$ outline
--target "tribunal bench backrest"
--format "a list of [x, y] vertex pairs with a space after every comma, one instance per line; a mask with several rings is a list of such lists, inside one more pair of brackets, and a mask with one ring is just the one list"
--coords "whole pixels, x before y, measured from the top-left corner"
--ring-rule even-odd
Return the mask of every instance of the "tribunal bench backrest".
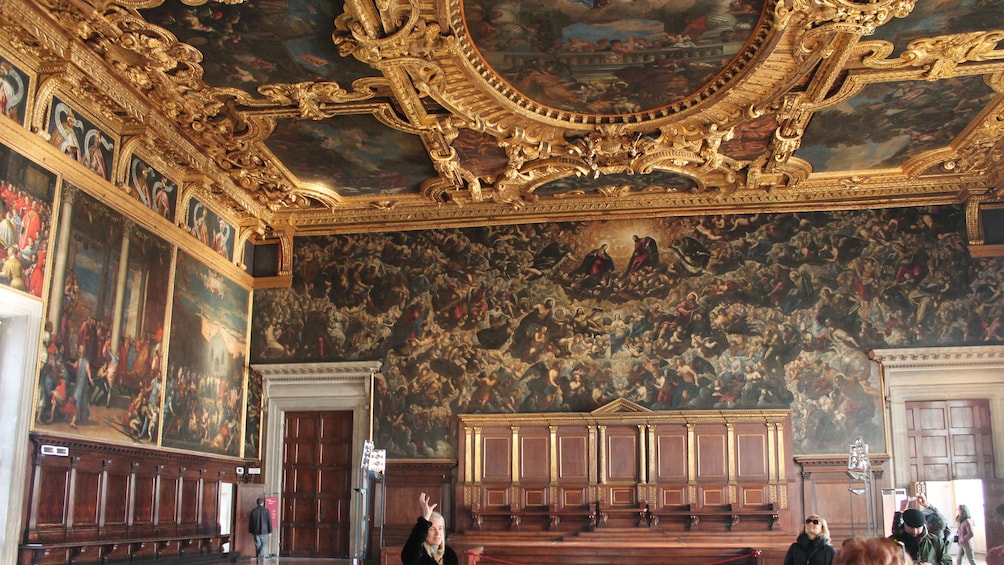
[[587, 530], [599, 527], [654, 527], [687, 531], [754, 529], [790, 531], [789, 493], [794, 479], [789, 411], [781, 410], [691, 411], [654, 412], [622, 398], [590, 413], [460, 415], [456, 524], [457, 532], [493, 530]]

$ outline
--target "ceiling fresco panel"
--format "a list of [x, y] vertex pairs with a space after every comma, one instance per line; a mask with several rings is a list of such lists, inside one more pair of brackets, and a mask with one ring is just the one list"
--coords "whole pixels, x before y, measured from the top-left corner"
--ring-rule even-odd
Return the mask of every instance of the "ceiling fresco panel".
[[737, 126], [733, 138], [721, 143], [721, 153], [738, 160], [753, 160], [767, 152], [775, 131], [778, 126], [776, 115], [769, 114]]
[[655, 190], [664, 192], [673, 191], [693, 192], [698, 188], [693, 179], [672, 172], [656, 171], [649, 174], [639, 175], [624, 173], [619, 173], [589, 177], [570, 176], [543, 184], [535, 190], [535, 194], [546, 195], [553, 195], [570, 193], [583, 194], [609, 193], [614, 189], [618, 189], [622, 192], [637, 192]]
[[816, 172], [894, 167], [926, 151], [945, 146], [958, 136], [996, 95], [981, 76], [966, 76], [937, 81], [905, 81], [869, 85], [849, 100], [815, 114], [806, 129], [802, 145], [795, 155], [810, 162]]
[[742, 52], [761, 18], [764, 0], [710, 0], [685, 4], [659, 0], [636, 0], [628, 3], [611, 0], [539, 0], [533, 3], [510, 0], [469, 0], [463, 3], [467, 31], [484, 61], [512, 87], [545, 106], [589, 114], [627, 114], [658, 108], [685, 98], [710, 82]]
[[468, 129], [461, 129], [453, 144], [453, 148], [457, 151], [460, 162], [466, 169], [477, 175], [489, 175], [505, 167], [508, 163], [508, 159], [503, 149], [499, 146], [499, 142], [494, 137]]
[[280, 121], [275, 131], [266, 142], [268, 146], [301, 181], [331, 188], [344, 196], [417, 193], [421, 182], [436, 175], [419, 137], [385, 127], [372, 116], [340, 116], [325, 120], [303, 122], [286, 120]]
[[342, 11], [342, 1], [323, 2], [279, 1], [251, 1], [237, 4], [211, 3], [199, 6], [191, 6], [172, 1], [142, 12], [148, 21], [168, 29], [182, 41], [200, 50], [203, 55], [204, 78], [211, 86], [237, 88], [254, 92], [259, 84], [324, 80], [348, 84], [357, 78], [380, 75], [377, 71], [353, 58], [341, 58], [331, 39], [334, 18]]
[[910, 42], [920, 38], [972, 32], [983, 30], [1004, 29], [1004, 0], [949, 0], [934, 2], [918, 2], [910, 15], [904, 18], [894, 19], [877, 29], [875, 34], [864, 39], [869, 40], [884, 40], [894, 43], [896, 53], [903, 51]]

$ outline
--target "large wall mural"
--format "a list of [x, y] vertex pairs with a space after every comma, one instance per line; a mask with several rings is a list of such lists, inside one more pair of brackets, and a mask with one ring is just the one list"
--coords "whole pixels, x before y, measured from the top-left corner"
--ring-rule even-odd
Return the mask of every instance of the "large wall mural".
[[1001, 342], [1004, 305], [997, 289], [1004, 272], [1000, 259], [973, 261], [966, 250], [963, 211], [955, 207], [799, 214], [767, 214], [531, 225], [397, 233], [314, 237], [296, 240], [293, 288], [258, 291], [255, 297], [251, 352], [257, 363], [380, 359], [386, 364], [377, 384], [377, 443], [397, 457], [455, 457], [454, 414], [591, 410], [621, 396], [654, 410], [792, 408], [797, 453], [842, 453], [858, 435], [876, 451], [885, 450], [880, 381], [871, 373], [865, 350], [884, 347]]

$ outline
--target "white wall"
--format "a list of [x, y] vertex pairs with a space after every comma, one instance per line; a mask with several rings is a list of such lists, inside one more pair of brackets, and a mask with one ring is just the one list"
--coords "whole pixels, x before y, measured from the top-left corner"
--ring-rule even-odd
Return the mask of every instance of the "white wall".
[[41, 333], [42, 301], [0, 285], [0, 428], [8, 440], [0, 442], [0, 524], [5, 525], [0, 531], [0, 563], [16, 563], [23, 513], [22, 502], [24, 497], [28, 458], [28, 439], [35, 383], [37, 379], [38, 350]]

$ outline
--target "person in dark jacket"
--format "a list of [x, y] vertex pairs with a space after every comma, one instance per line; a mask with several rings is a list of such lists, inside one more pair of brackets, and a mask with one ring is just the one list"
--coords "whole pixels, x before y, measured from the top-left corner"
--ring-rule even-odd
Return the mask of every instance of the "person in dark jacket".
[[272, 531], [271, 514], [264, 506], [264, 498], [257, 498], [256, 502], [256, 506], [251, 512], [249, 518], [248, 532], [253, 535], [256, 555], [256, 560], [261, 560], [265, 555], [265, 549], [269, 535]]
[[940, 536], [928, 532], [924, 512], [918, 508], [908, 508], [900, 512], [896, 512], [893, 519], [892, 538], [902, 543], [908, 555], [919, 565], [952, 565], [951, 558], [948, 545], [943, 542]]
[[794, 543], [790, 546], [784, 560], [784, 565], [831, 565], [837, 550], [829, 542], [829, 531], [826, 521], [816, 514], [810, 514], [806, 519], [801, 532]]
[[445, 521], [442, 515], [434, 511], [437, 504], [430, 504], [430, 497], [422, 491], [419, 498], [421, 514], [402, 550], [401, 557], [403, 565], [459, 565], [458, 557], [454, 550], [446, 544], [445, 533]]

